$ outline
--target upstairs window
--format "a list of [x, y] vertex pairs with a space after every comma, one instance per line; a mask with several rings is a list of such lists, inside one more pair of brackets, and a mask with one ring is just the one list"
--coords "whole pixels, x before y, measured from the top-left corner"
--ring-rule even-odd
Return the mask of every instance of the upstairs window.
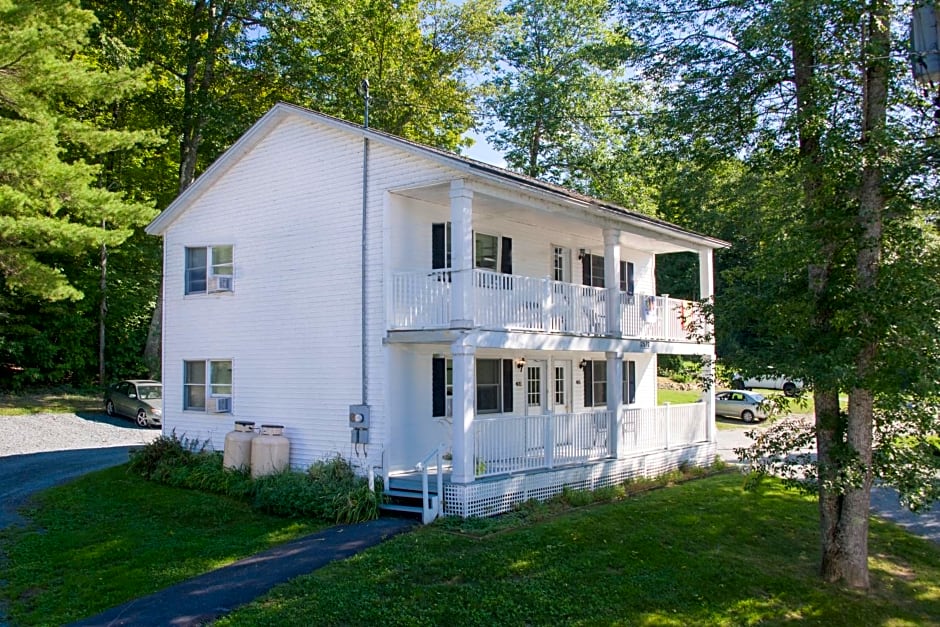
[[[605, 282], [605, 270], [604, 257], [599, 255], [585, 254], [581, 257], [582, 263], [582, 284], [595, 287], [606, 287]], [[620, 260], [620, 290], [632, 295], [634, 292], [634, 280], [635, 268], [634, 263]]]
[[[474, 244], [473, 255], [475, 267], [508, 274], [512, 274], [512, 239], [508, 237], [503, 237], [481, 233], [474, 233]], [[452, 268], [452, 255], [451, 242], [452, 234], [450, 222], [432, 224], [432, 269]]]
[[185, 294], [189, 294], [226, 291], [231, 291], [234, 272], [233, 257], [233, 246], [194, 247], [187, 247], [185, 254]]

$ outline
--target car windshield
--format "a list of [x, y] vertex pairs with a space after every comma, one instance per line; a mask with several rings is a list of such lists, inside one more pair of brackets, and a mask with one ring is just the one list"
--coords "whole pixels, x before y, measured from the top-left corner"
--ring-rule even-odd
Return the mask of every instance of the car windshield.
[[139, 385], [138, 390], [139, 398], [144, 399], [161, 399], [162, 393], [162, 386], [152, 385]]

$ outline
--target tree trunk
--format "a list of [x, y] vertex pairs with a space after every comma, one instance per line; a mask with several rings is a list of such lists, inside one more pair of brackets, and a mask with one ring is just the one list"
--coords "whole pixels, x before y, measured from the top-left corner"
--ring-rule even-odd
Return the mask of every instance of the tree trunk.
[[[99, 345], [98, 349], [99, 369], [99, 385], [103, 387], [107, 384], [106, 377], [105, 357], [106, 349], [106, 321], [108, 308], [107, 301], [107, 267], [108, 253], [106, 245], [102, 243], [100, 254], [100, 292], [99, 315]], [[102, 227], [105, 228], [106, 224], [103, 223]]]

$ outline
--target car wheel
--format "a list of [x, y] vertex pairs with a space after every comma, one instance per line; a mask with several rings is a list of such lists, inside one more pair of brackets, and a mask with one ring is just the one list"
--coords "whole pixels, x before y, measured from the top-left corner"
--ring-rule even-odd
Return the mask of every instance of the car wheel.
[[113, 417], [115, 414], [115, 408], [113, 403], [110, 399], [106, 403], [106, 407], [105, 407], [107, 415]]
[[783, 387], [783, 391], [784, 395], [788, 397], [792, 397], [796, 395], [797, 389], [795, 383], [789, 381], [784, 383]]
[[755, 420], [755, 416], [753, 412], [749, 410], [744, 410], [741, 415], [742, 420], [745, 422], [750, 423]]
[[147, 417], [146, 411], [143, 409], [139, 409], [137, 413], [136, 420], [136, 424], [141, 427], [145, 427], [149, 426], [149, 421]]

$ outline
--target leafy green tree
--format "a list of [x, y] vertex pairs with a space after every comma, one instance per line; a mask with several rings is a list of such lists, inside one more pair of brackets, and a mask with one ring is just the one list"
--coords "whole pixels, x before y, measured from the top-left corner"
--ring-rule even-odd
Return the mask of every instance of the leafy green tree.
[[97, 184], [101, 166], [75, 155], [100, 155], [132, 145], [144, 138], [142, 134], [102, 129], [69, 112], [95, 102], [115, 101], [141, 86], [134, 73], [127, 70], [104, 71], [94, 67], [82, 53], [94, 15], [65, 0], [37, 0], [0, 3], [0, 134], [0, 270], [5, 288], [13, 295], [27, 295], [49, 300], [80, 299], [82, 294], [61, 269], [64, 261], [105, 244], [118, 245], [131, 234], [133, 227], [146, 223], [155, 213], [148, 205], [131, 202]]
[[636, 132], [637, 113], [644, 108], [644, 97], [626, 80], [624, 62], [632, 47], [622, 31], [610, 23], [610, 6], [606, 0], [516, 0], [503, 9], [508, 19], [498, 39], [498, 55], [486, 81], [483, 103], [489, 140], [502, 151], [509, 166], [530, 176], [556, 182], [643, 210], [649, 194], [641, 176], [630, 176], [643, 169], [637, 144], [644, 136]]
[[[816, 418], [808, 431], [770, 430], [747, 455], [755, 469], [788, 473], [792, 483], [815, 490], [820, 499], [821, 573], [825, 579], [867, 589], [867, 534], [870, 488], [876, 478], [894, 483], [911, 505], [922, 505], [938, 495], [937, 462], [923, 443], [937, 432], [937, 382], [940, 377], [936, 272], [940, 269], [936, 235], [924, 219], [936, 211], [936, 146], [922, 141], [932, 131], [911, 85], [902, 43], [893, 34], [904, 30], [900, 4], [879, 0], [863, 2], [780, 0], [756, 2], [679, 2], [666, 5], [643, 1], [623, 1], [624, 19], [646, 46], [644, 77], [663, 83], [661, 119], [672, 132], [669, 139], [676, 154], [695, 155], [691, 148], [703, 142], [722, 158], [704, 162], [707, 175], [715, 174], [715, 165], [739, 158], [754, 189], [741, 188], [749, 202], [730, 201], [732, 207], [750, 206], [751, 214], [739, 214], [738, 231], [729, 238], [745, 251], [722, 260], [722, 283], [716, 302], [719, 331], [735, 325], [723, 357], [750, 374], [767, 373], [768, 368], [812, 383]], [[816, 456], [796, 473], [779, 463], [790, 445], [816, 441]], [[848, 395], [848, 409], [840, 408], [839, 393]], [[728, 217], [719, 212], [718, 225]]]

